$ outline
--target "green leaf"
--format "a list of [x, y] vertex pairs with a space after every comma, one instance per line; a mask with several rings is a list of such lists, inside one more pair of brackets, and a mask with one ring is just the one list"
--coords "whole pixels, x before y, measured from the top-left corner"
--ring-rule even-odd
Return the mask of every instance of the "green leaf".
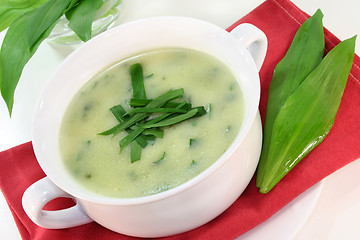
[[12, 22], [22, 15], [40, 6], [46, 2], [48, 0], [19, 0], [15, 1], [7, 0], [4, 0], [0, 1], [0, 32], [9, 27]]
[[186, 113], [182, 114], [169, 118], [163, 120], [157, 123], [152, 124], [148, 124], [146, 123], [141, 127], [145, 128], [150, 128], [163, 127], [173, 125], [177, 123], [181, 122], [193, 117], [198, 113], [198, 109], [193, 109]]
[[[171, 113], [165, 113], [167, 114], [162, 114], [161, 116], [154, 118], [146, 122], [146, 124], [153, 124], [161, 121], [162, 120], [167, 118], [173, 114]], [[184, 100], [183, 102], [179, 104], [176, 108], [179, 109], [183, 108], [184, 106], [185, 108], [186, 103]]]
[[146, 94], [144, 84], [144, 80], [142, 66], [138, 63], [137, 63], [130, 66], [131, 82], [132, 82], [133, 96], [135, 98], [142, 99], [146, 99]]
[[[122, 122], [110, 129], [106, 131], [99, 133], [99, 135], [115, 135], [119, 133], [121, 131], [135, 124], [148, 117], [148, 114], [144, 113], [139, 113], [134, 115], [130, 118]], [[163, 105], [172, 100], [179, 98], [184, 94], [184, 90], [182, 89], [178, 89], [176, 90], [171, 90], [163, 94], [151, 101], [148, 105], [148, 107], [158, 107]]]
[[[134, 98], [130, 99], [130, 106], [135, 108], [136, 107], [144, 107], [148, 105], [152, 100], [153, 99], [143, 99]], [[182, 104], [182, 102], [169, 102], [165, 104], [161, 107], [168, 108], [175, 108], [180, 104]], [[186, 103], [181, 109], [183, 109], [187, 110], [191, 108], [192, 107], [190, 103]]]
[[66, 17], [69, 21], [69, 26], [79, 37], [84, 42], [88, 41], [91, 37], [92, 27], [92, 23], [94, 20], [96, 15], [96, 11], [102, 6], [104, 0], [82, 0], [75, 6], [65, 13]]
[[121, 153], [126, 146], [127, 146], [137, 137], [146, 129], [143, 128], [138, 128], [136, 129], [129, 134], [127, 136], [120, 140], [119, 144], [120, 146], [120, 151]]
[[154, 139], [149, 139], [147, 135], [144, 135], [142, 134], [136, 138], [135, 139], [136, 142], [143, 148], [145, 148], [148, 144], [148, 140], [152, 140]]
[[126, 113], [125, 109], [119, 104], [120, 105], [113, 106], [110, 110], [116, 119], [120, 122], [124, 121], [124, 118], [123, 117]]
[[353, 62], [356, 36], [342, 42], [332, 49], [325, 57], [319, 65], [288, 98], [281, 108], [274, 122], [268, 153], [264, 175], [260, 187], [260, 192], [267, 193], [302, 159], [313, 149], [322, 142], [329, 132], [335, 119]]
[[131, 116], [137, 113], [186, 113], [187, 111], [183, 109], [171, 108], [157, 108], [147, 107], [144, 107], [140, 108], [135, 108], [125, 114]]
[[130, 145], [130, 159], [131, 163], [132, 163], [141, 159], [141, 150], [142, 150], [140, 145], [135, 141], [132, 141]]
[[[188, 119], [190, 118], [204, 115], [206, 112], [204, 107], [199, 107], [191, 108], [191, 105], [185, 101], [179, 102], [170, 102], [182, 97], [184, 93], [184, 89], [170, 90], [154, 99], [146, 99], [143, 74], [141, 65], [139, 63], [131, 65], [130, 70], [133, 94], [133, 97], [130, 102], [130, 106], [135, 107], [127, 113], [124, 108], [120, 105], [113, 106], [110, 110], [119, 123], [119, 124], [108, 130], [97, 134], [100, 135], [108, 135], [112, 134], [114, 136], [124, 129], [128, 134], [127, 136], [121, 139], [119, 143], [120, 147], [120, 154], [130, 143], [131, 158], [131, 162], [138, 161], [141, 157], [141, 147], [145, 148], [148, 144], [148, 141], [152, 141], [158, 138], [163, 138], [163, 130], [157, 128], [159, 127], [170, 126]], [[154, 113], [165, 113], [159, 116], [152, 114]], [[155, 163], [162, 161], [165, 156], [165, 152], [163, 157]]]
[[56, 23], [57, 19], [56, 17], [49, 17], [48, 14], [44, 14], [44, 11], [52, 10], [52, 16], [61, 16], [62, 13], [67, 7], [71, 1], [69, 0], [58, 1], [54, 0], [51, 0], [40, 7], [23, 15], [13, 22], [11, 23], [3, 42], [0, 53], [0, 87], [2, 96], [6, 103], [10, 116], [12, 111], [15, 90], [24, 67], [35, 52], [43, 40], [46, 39], [52, 30]]
[[[119, 123], [123, 122], [124, 120], [123, 116], [127, 113], [126, 112], [123, 107], [119, 104], [120, 105], [113, 106], [110, 110], [113, 114], [116, 119], [117, 119]], [[134, 140], [143, 148], [145, 148], [146, 147], [148, 143], [144, 136], [140, 135]], [[125, 130], [129, 133], [133, 132], [131, 131], [133, 130], [127, 129]]]
[[5, 36], [0, 53], [0, 80], [1, 94], [7, 105], [10, 116], [12, 109], [14, 92], [19, 79], [23, 68], [30, 58], [31, 56], [30, 50], [29, 46], [26, 41], [21, 41], [26, 36], [22, 30], [26, 24], [30, 15], [31, 14], [27, 14], [13, 22], [11, 26], [8, 30]]
[[323, 56], [325, 43], [322, 20], [323, 16], [322, 12], [319, 9], [315, 14], [304, 22], [297, 31], [291, 45], [283, 59], [276, 66], [270, 86], [264, 126], [264, 137], [261, 155], [257, 171], [256, 185], [259, 186], [261, 184], [264, 173], [264, 169], [265, 159], [267, 158], [274, 121], [281, 108], [289, 96], [293, 93], [309, 74], [314, 69], [318, 66], [321, 61]]
[[180, 98], [182, 97], [184, 93], [184, 89], [180, 88], [182, 89], [171, 90], [159, 96], [150, 102], [147, 106], [150, 107], [159, 107], [164, 105], [170, 101], [176, 99]]
[[153, 74], [150, 74], [144, 78], [150, 78], [155, 74], [151, 73]]
[[143, 114], [137, 114], [128, 119], [121, 122], [117, 125], [110, 129], [100, 133], [97, 134], [106, 136], [107, 135], [111, 135], [115, 136], [116, 135], [123, 130], [124, 130], [139, 122], [144, 119], [148, 117], [147, 115], [142, 113]]
[[212, 117], [212, 107], [213, 109], [211, 102], [210, 104], [209, 102], [207, 111], [209, 119], [213, 118]]
[[153, 163], [154, 165], [158, 165], [160, 163], [164, 160], [166, 156], [166, 152], [164, 152], [161, 157], [161, 158], [154, 162]]
[[195, 116], [193, 117], [198, 117], [206, 114], [207, 113], [204, 107], [202, 106], [198, 106], [200, 107], [196, 107], [192, 108], [192, 110], [195, 109], [197, 110], [197, 112]]
[[192, 168], [196, 166], [197, 164], [198, 163], [194, 160], [192, 160], [190, 167]]
[[33, 14], [29, 17], [27, 25], [25, 30], [29, 46], [34, 46], [46, 30], [53, 26], [68, 8], [72, 1], [70, 0], [64, 0], [60, 1], [54, 0], [50, 0], [40, 7], [34, 10]]
[[163, 138], [163, 130], [157, 129], [147, 129], [142, 133], [145, 135], [151, 135], [157, 138]]
[[189, 143], [190, 148], [192, 148], [198, 144], [199, 140], [200, 139], [191, 139], [190, 138]]

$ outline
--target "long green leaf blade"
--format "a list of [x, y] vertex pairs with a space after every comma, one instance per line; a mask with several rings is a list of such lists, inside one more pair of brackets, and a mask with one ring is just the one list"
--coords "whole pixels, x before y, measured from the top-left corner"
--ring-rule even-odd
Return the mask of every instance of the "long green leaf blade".
[[123, 149], [127, 146], [145, 130], [144, 128], [138, 128], [136, 129], [129, 134], [127, 136], [120, 140], [119, 144], [120, 146], [120, 152], [124, 150]]
[[137, 141], [132, 141], [130, 144], [130, 159], [131, 163], [132, 163], [141, 159], [141, 154], [142, 148], [138, 143]]
[[[120, 123], [124, 121], [123, 115], [124, 116], [126, 112], [124, 108], [119, 104], [120, 105], [113, 106], [110, 110], [114, 116], [118, 121]], [[134, 140], [143, 148], [145, 148], [146, 147], [148, 143], [146, 139], [145, 140], [145, 136], [141, 135]], [[129, 133], [131, 133], [132, 130], [131, 129], [127, 129], [125, 130]]]
[[132, 85], [133, 93], [133, 97], [135, 98], [142, 99], [146, 99], [146, 94], [145, 90], [144, 81], [143, 72], [141, 64], [137, 63], [130, 66], [130, 72]]
[[[110, 129], [106, 131], [99, 133], [99, 135], [115, 135], [119, 133], [121, 131], [135, 124], [148, 117], [150, 115], [146, 113], [137, 113], [130, 118], [122, 122]], [[159, 107], [163, 105], [172, 100], [179, 98], [184, 94], [184, 90], [182, 89], [177, 89], [175, 90], [171, 90], [163, 94], [151, 101], [148, 105], [148, 107], [152, 107], [154, 108]]]
[[[21, 16], [11, 24], [5, 37], [0, 52], [0, 85], [2, 97], [5, 101], [9, 111], [10, 116], [11, 115], [14, 98], [14, 93], [24, 67], [35, 52], [43, 40], [47, 38], [56, 23], [57, 18], [51, 17], [45, 17], [49, 15], [43, 13], [43, 11], [54, 10], [54, 16], [62, 15], [62, 10], [63, 12], [72, 0], [55, 1], [57, 0], [51, 0], [40, 7]], [[60, 4], [57, 2], [63, 2]]]
[[48, 0], [31, 0], [15, 1], [11, 1], [8, 0], [4, 1], [0, 1], [0, 32], [9, 27], [12, 22], [22, 15], [40, 6], [46, 2]]
[[353, 37], [338, 44], [334, 49], [330, 51], [316, 69], [310, 73], [310, 74], [290, 97], [286, 101], [280, 110], [274, 122], [267, 159], [266, 171], [260, 186], [260, 192], [266, 193], [272, 189], [289, 171], [327, 136], [334, 122], [351, 68], [354, 56], [355, 41], [356, 37]]
[[166, 119], [163, 120], [157, 123], [151, 124], [145, 124], [141, 126], [144, 128], [152, 128], [168, 126], [181, 122], [193, 117], [198, 113], [198, 109], [194, 109], [184, 114], [182, 114]]
[[126, 113], [125, 109], [119, 104], [120, 105], [116, 105], [111, 108], [110, 109], [110, 110], [114, 116], [118, 121], [119, 122], [125, 121], [123, 117]]
[[292, 43], [284, 58], [276, 66], [270, 86], [264, 128], [264, 137], [261, 155], [258, 167], [257, 174], [256, 185], [259, 186], [261, 184], [264, 173], [264, 166], [266, 162], [274, 121], [281, 108], [289, 96], [293, 93], [309, 74], [312, 70], [316, 68], [323, 58], [325, 42], [322, 22], [323, 14], [319, 9], [315, 14], [303, 23], [295, 35]]
[[151, 135], [157, 138], [163, 138], [163, 130], [157, 129], [147, 129], [142, 133], [145, 135]]
[[[133, 98], [131, 99], [130, 100], [130, 106], [135, 108], [136, 107], [144, 107], [152, 101], [152, 99], [143, 99]], [[161, 107], [170, 108], [176, 108], [182, 102], [169, 102], [164, 105]], [[192, 105], [189, 103], [187, 103], [181, 108], [187, 110], [191, 109]]]
[[[162, 121], [162, 120], [167, 118], [172, 115], [174, 114], [170, 113], [165, 113], [146, 122], [146, 124], [152, 124]], [[176, 108], [179, 109], [181, 109], [186, 106], [187, 103], [184, 100], [183, 102], [179, 104]]]
[[29, 17], [27, 25], [25, 30], [27, 38], [28, 44], [31, 46], [35, 45], [38, 40], [49, 27], [50, 27], [60, 18], [70, 5], [72, 2], [72, 0], [64, 0], [60, 1], [56, 0], [50, 0], [43, 5], [35, 10], [33, 14]]
[[170, 101], [176, 99], [180, 98], [182, 97], [184, 93], [184, 89], [180, 88], [182, 89], [171, 90], [159, 96], [150, 102], [147, 106], [150, 107], [159, 107], [164, 105]]
[[171, 108], [156, 108], [144, 107], [140, 108], [135, 108], [125, 114], [131, 116], [137, 113], [186, 113], [187, 111], [183, 109]]
[[[21, 41], [24, 39], [25, 35], [23, 30], [29, 18], [30, 14], [27, 14], [12, 23], [10, 28], [5, 36], [1, 49], [0, 54], [0, 82], [1, 94], [7, 105], [8, 110], [10, 115], [11, 115], [12, 108], [14, 99], [14, 92], [20, 77], [23, 69], [25, 65], [31, 57], [29, 46], [26, 41]], [[16, 46], [14, 49], [14, 45]]]
[[124, 130], [139, 122], [147, 117], [147, 114], [141, 113], [142, 114], [137, 114], [126, 120], [122, 122], [110, 129], [106, 131], [100, 133], [97, 135], [115, 135]]
[[68, 26], [78, 35], [81, 40], [85, 42], [89, 40], [91, 37], [92, 27], [92, 23], [94, 20], [96, 15], [96, 11], [102, 6], [103, 2], [103, 0], [84, 0], [67, 12], [66, 13], [66, 17], [69, 21], [69, 25]]

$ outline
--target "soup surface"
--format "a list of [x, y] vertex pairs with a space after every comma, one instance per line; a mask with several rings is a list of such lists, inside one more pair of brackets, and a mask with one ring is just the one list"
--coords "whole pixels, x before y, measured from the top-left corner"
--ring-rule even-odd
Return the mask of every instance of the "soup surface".
[[[119, 62], [98, 74], [81, 88], [70, 104], [65, 114], [60, 131], [60, 150], [65, 166], [77, 181], [88, 189], [101, 195], [124, 198], [146, 196], [167, 190], [177, 186], [189, 180], [205, 170], [219, 158], [228, 148], [236, 137], [241, 125], [243, 114], [243, 102], [241, 90], [233, 74], [223, 63], [211, 56], [194, 50], [176, 48], [150, 51]], [[172, 89], [183, 88], [185, 93], [183, 98], [194, 106], [204, 106], [207, 113], [202, 116], [190, 119], [169, 127], [163, 127], [163, 138], [158, 138], [142, 149], [140, 160], [131, 163], [129, 145], [120, 153], [119, 141], [127, 135], [125, 130], [114, 136], [102, 136], [97, 134], [115, 126], [118, 122], [109, 109], [115, 105], [121, 104], [126, 110], [131, 109], [129, 101], [132, 97], [132, 88], [129, 67], [135, 63], [141, 63], [143, 70], [144, 82], [147, 98], [154, 98]]]

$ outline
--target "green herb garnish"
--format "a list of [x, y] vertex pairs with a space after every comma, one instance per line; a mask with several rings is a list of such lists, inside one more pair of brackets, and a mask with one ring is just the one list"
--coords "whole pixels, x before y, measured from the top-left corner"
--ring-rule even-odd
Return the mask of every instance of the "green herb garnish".
[[155, 137], [156, 138], [163, 138], [163, 130], [157, 129], [153, 128], [155, 129], [147, 129], [142, 133], [145, 135], [151, 135]]
[[157, 138], [162, 138], [164, 133], [163, 127], [168, 127], [192, 118], [201, 116], [206, 114], [205, 108], [202, 106], [192, 108], [190, 103], [183, 101], [175, 102], [172, 100], [181, 100], [184, 94], [184, 90], [180, 89], [170, 90], [159, 96], [153, 99], [146, 99], [146, 95], [142, 67], [139, 63], [137, 63], [130, 66], [130, 70], [132, 85], [133, 97], [130, 101], [131, 110], [127, 111], [120, 105], [113, 106], [110, 110], [119, 123], [110, 129], [98, 134], [101, 135], [115, 135], [124, 130], [129, 134], [119, 141], [120, 153], [130, 144], [131, 162], [135, 162], [141, 158], [141, 149], [147, 146], [149, 141], [153, 141]]
[[147, 107], [143, 107], [141, 108], [137, 108], [133, 109], [127, 113], [125, 114], [131, 116], [132, 116], [137, 113], [186, 113], [187, 111], [183, 109], [171, 108], [155, 108]]
[[145, 124], [142, 126], [146, 128], [163, 127], [173, 125], [177, 123], [181, 122], [190, 118], [194, 117], [199, 111], [198, 109], [193, 109], [188, 112], [180, 115], [179, 115], [165, 119], [157, 123], [151, 124]]
[[[135, 114], [130, 118], [123, 121], [114, 127], [108, 130], [101, 133], [98, 134], [100, 135], [115, 135], [119, 133], [121, 131], [128, 128], [150, 116], [149, 115], [148, 113], [138, 113], [136, 114]], [[184, 89], [179, 89], [175, 90], [171, 90], [161, 95], [150, 102], [147, 106], [148, 107], [155, 107], [153, 108], [159, 107], [165, 104], [169, 101], [182, 97], [184, 93]]]
[[232, 125], [228, 125], [225, 130], [225, 134], [229, 134], [229, 132], [230, 132], [232, 127], [230, 126]]
[[167, 152], [164, 152], [161, 158], [158, 160], [152, 163], [155, 165], [157, 165], [165, 159], [166, 153]]
[[132, 82], [133, 96], [135, 98], [142, 99], [146, 99], [146, 96], [144, 82], [142, 67], [139, 63], [137, 63], [130, 66], [131, 82]]
[[189, 141], [189, 145], [191, 148], [198, 144], [198, 141], [200, 140], [196, 139], [190, 139]]
[[190, 167], [195, 167], [197, 164], [198, 163], [194, 160], [192, 160]]
[[88, 173], [86, 175], [85, 173], [85, 178], [90, 179], [92, 176], [92, 174]]
[[[148, 105], [152, 100], [153, 99], [141, 99], [134, 98], [130, 99], [130, 106], [135, 108], [136, 107], [144, 107]], [[182, 103], [176, 102], [167, 102], [166, 104], [161, 107], [168, 108], [175, 108]], [[191, 104], [189, 103], [187, 103], [181, 108], [187, 110], [191, 108], [192, 108]]]
[[210, 120], [212, 116], [212, 105], [210, 102], [208, 105], [207, 111], [209, 118]]
[[119, 104], [120, 105], [113, 106], [110, 110], [116, 119], [120, 122], [124, 121], [124, 118], [123, 117], [126, 113], [125, 109]]
[[138, 127], [138, 128], [129, 133], [128, 135], [121, 140], [120, 141], [119, 143], [120, 147], [120, 152], [122, 152], [124, 148], [128, 145], [140, 135], [145, 129], [140, 127]]
[[130, 145], [130, 159], [132, 164], [134, 162], [140, 160], [141, 156], [141, 147], [142, 149], [141, 145], [139, 145], [137, 141], [132, 141]]
[[146, 75], [146, 78], [150, 78], [155, 74], [151, 73], [153, 74], [149, 74], [147, 77]]

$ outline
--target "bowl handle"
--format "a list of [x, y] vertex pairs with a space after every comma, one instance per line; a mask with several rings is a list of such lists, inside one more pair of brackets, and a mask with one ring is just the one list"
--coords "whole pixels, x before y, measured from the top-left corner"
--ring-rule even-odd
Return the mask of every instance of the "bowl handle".
[[[94, 221], [88, 217], [76, 199], [58, 187], [47, 177], [45, 177], [36, 182], [26, 189], [23, 195], [22, 200], [22, 204], [24, 209], [26, 213], [33, 222], [40, 226], [44, 228], [53, 229], [59, 229], [72, 227], [81, 225]], [[61, 197], [66, 197], [75, 199], [76, 205], [67, 209], [52, 211], [47, 211], [42, 209], [46, 204], [52, 200]]]
[[243, 23], [234, 28], [230, 33], [237, 38], [240, 42], [249, 52], [254, 60], [256, 67], [259, 72], [264, 61], [267, 49], [267, 39], [265, 34], [259, 29], [253, 25], [248, 23]]

